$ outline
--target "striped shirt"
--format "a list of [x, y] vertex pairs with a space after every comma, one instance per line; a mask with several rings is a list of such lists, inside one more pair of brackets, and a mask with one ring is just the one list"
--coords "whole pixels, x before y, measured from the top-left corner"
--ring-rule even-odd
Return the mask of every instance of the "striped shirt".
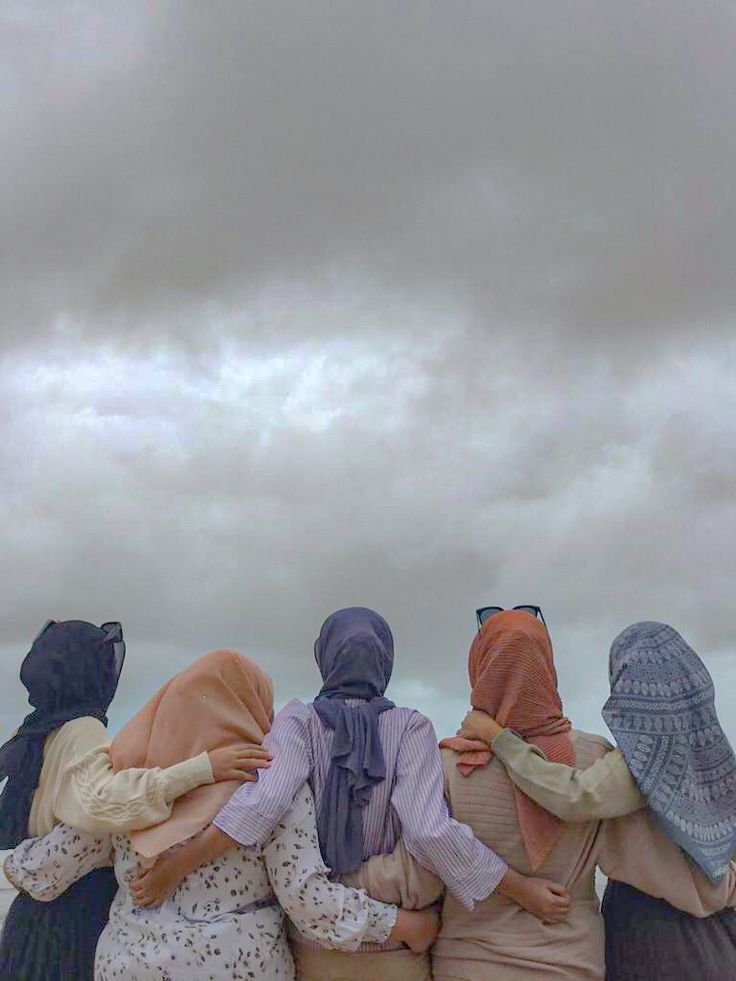
[[[372, 788], [370, 799], [363, 812], [363, 859], [393, 851], [400, 835], [413, 858], [440, 877], [454, 897], [468, 910], [493, 892], [508, 869], [501, 858], [475, 838], [470, 828], [452, 819], [444, 795], [444, 777], [436, 736], [431, 722], [419, 712], [406, 708], [393, 708], [382, 713], [377, 722], [386, 765], [386, 779]], [[319, 811], [331, 760], [332, 730], [322, 722], [312, 707], [294, 699], [277, 715], [263, 745], [274, 754], [274, 766], [259, 772], [258, 783], [243, 783], [215, 818], [214, 825], [244, 846], [261, 845], [290, 806], [303, 782], [310, 781]]]

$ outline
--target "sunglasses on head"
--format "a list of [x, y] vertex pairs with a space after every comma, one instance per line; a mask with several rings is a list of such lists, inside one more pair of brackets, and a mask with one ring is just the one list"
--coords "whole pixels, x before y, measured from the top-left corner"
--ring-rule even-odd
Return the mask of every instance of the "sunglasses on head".
[[[121, 672], [125, 657], [126, 647], [123, 637], [122, 624], [116, 621], [103, 623], [100, 628], [105, 632], [105, 643], [113, 642], [114, 669], [118, 676]], [[51, 619], [46, 621], [34, 639], [32, 644], [36, 644], [49, 628], [57, 622]]]
[[[491, 617], [501, 612], [505, 612], [505, 608], [498, 606], [487, 606], [476, 609], [476, 615], [479, 631], [484, 623]], [[515, 611], [519, 611], [526, 612], [537, 618], [546, 626], [546, 622], [542, 613], [541, 607], [534, 605], [519, 605], [512, 608]]]
[[36, 644], [45, 633], [56, 621], [52, 619], [47, 619], [42, 627], [34, 638], [32, 642], [32, 646]]

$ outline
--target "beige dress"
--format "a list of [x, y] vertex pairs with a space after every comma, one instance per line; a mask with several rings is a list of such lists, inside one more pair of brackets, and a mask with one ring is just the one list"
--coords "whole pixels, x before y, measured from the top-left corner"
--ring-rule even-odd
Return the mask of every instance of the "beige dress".
[[[496, 850], [512, 868], [566, 884], [573, 902], [566, 922], [547, 926], [502, 895], [494, 894], [468, 913], [449, 895], [444, 900], [442, 928], [433, 954], [435, 981], [528, 981], [532, 979], [565, 979], [569, 981], [601, 981], [604, 977], [604, 946], [603, 925], [594, 888], [595, 866], [609, 875], [659, 897], [697, 916], [704, 916], [736, 902], [736, 875], [731, 871], [719, 886], [713, 886], [656, 825], [646, 809], [603, 823], [595, 821], [565, 825], [552, 852], [542, 866], [533, 873], [521, 841], [512, 784], [502, 764], [496, 759], [464, 778], [456, 768], [456, 754], [449, 750], [443, 751], [448, 800], [455, 818], [470, 825], [478, 837]], [[602, 737], [573, 731], [577, 767], [587, 768], [612, 748]]]

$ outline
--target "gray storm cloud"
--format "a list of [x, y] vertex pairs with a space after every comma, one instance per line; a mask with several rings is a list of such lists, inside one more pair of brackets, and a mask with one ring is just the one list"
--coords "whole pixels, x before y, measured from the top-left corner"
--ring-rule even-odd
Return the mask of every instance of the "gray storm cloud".
[[314, 691], [311, 644], [324, 614], [348, 602], [376, 605], [395, 626], [400, 656], [394, 694], [417, 702], [445, 729], [454, 726], [465, 702], [465, 656], [478, 603], [540, 602], [549, 617], [570, 714], [592, 728], [606, 693], [606, 649], [616, 631], [639, 617], [670, 620], [701, 650], [719, 683], [723, 720], [731, 726], [726, 687], [736, 679], [732, 618], [736, 410], [733, 259], [736, 242], [734, 9], [727, 3], [432, 2], [8, 3], [2, 11], [0, 358], [3, 680], [0, 708], [8, 727], [20, 713], [16, 664], [46, 616], [124, 619], [131, 655], [117, 710], [120, 721], [169, 673], [206, 648], [231, 644], [259, 657], [274, 675], [280, 700]]

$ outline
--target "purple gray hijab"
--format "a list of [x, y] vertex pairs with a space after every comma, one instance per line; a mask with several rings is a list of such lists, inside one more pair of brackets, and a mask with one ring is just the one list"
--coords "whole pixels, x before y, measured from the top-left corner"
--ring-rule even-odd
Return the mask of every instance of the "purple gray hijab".
[[723, 876], [736, 849], [736, 758], [716, 715], [713, 681], [700, 658], [671, 626], [656, 622], [639, 622], [627, 628], [614, 640], [610, 654], [611, 695], [603, 709], [603, 716], [625, 758], [638, 787], [669, 837], [686, 852], [714, 882]]
[[[378, 715], [394, 706], [383, 694], [391, 677], [393, 662], [393, 639], [389, 626], [380, 615], [366, 608], [355, 607], [337, 611], [327, 618], [315, 643], [315, 657], [323, 679], [323, 686], [313, 705], [322, 722], [334, 731], [330, 764], [317, 823], [322, 856], [335, 874], [344, 874], [357, 868], [363, 860], [363, 809], [368, 802], [373, 785], [385, 779], [385, 761], [378, 730]], [[347, 706], [346, 699], [361, 699], [360, 705]]]

